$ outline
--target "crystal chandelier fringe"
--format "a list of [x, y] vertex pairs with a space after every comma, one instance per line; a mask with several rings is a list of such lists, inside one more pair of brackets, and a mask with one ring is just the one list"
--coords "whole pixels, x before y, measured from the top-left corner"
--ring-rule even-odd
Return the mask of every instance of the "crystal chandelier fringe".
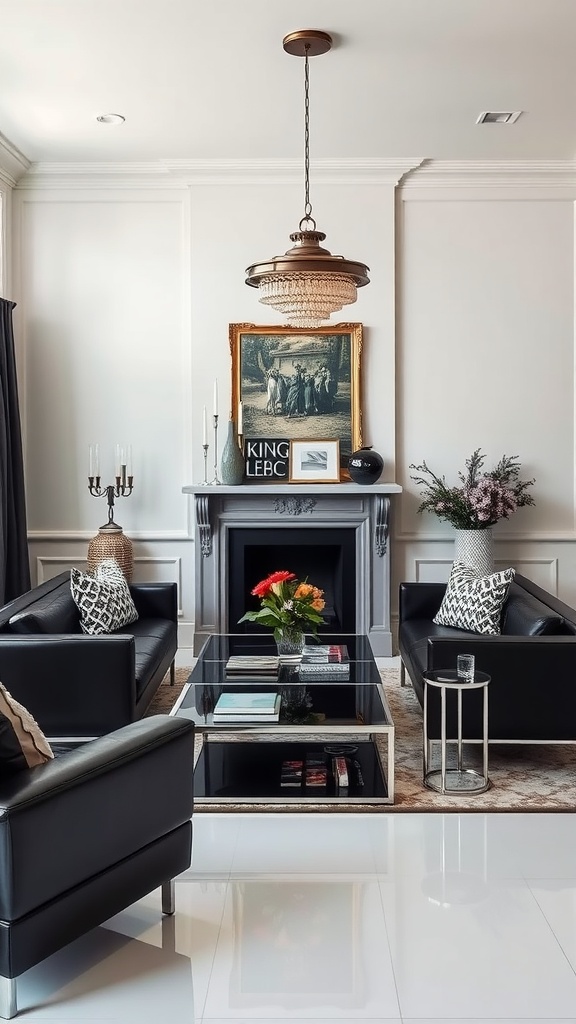
[[261, 282], [259, 300], [283, 314], [292, 325], [304, 327], [316, 327], [318, 323], [328, 319], [331, 314], [356, 301], [356, 288], [347, 275], [330, 273], [316, 273], [312, 275], [299, 272], [294, 272], [281, 275], [270, 274]]

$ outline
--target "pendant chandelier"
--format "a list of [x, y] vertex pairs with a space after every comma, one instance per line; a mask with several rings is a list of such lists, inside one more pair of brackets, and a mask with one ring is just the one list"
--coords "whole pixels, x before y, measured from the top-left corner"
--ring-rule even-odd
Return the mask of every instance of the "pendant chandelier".
[[305, 182], [304, 215], [300, 221], [298, 230], [289, 235], [294, 245], [285, 254], [247, 267], [246, 284], [259, 290], [259, 301], [282, 313], [289, 326], [314, 328], [328, 320], [331, 314], [356, 301], [357, 289], [369, 283], [368, 268], [362, 263], [332, 254], [319, 244], [327, 238], [324, 232], [317, 230], [310, 200], [309, 165], [309, 57], [322, 54], [331, 50], [332, 38], [328, 33], [316, 30], [304, 30], [291, 33], [283, 39], [284, 51], [304, 58], [305, 114], [304, 136], [305, 150]]

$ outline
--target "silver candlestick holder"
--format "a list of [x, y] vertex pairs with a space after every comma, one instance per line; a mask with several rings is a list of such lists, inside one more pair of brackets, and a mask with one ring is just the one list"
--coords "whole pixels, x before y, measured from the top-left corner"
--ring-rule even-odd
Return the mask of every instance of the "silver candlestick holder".
[[207, 465], [209, 445], [207, 443], [203, 443], [202, 447], [203, 449], [204, 476], [204, 478], [202, 482], [202, 486], [208, 486], [209, 484], [207, 472]]
[[214, 414], [213, 417], [214, 439], [214, 477], [211, 482], [212, 485], [221, 485], [222, 481], [218, 478], [218, 418], [219, 420], [218, 414]]

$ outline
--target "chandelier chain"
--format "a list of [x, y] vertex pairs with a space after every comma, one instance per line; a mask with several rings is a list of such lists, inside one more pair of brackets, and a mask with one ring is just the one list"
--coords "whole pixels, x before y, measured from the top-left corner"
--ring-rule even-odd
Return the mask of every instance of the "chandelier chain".
[[310, 46], [306, 43], [305, 50], [305, 73], [304, 77], [305, 85], [305, 130], [304, 134], [305, 152], [305, 219], [312, 220], [312, 206], [310, 200], [310, 170], [309, 149], [310, 127], [309, 96], [309, 57], [308, 53]]

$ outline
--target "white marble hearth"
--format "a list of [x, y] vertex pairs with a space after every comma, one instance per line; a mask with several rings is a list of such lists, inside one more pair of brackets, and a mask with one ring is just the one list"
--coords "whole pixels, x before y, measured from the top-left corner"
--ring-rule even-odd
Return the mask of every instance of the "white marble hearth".
[[236, 582], [230, 571], [230, 551], [234, 531], [261, 530], [263, 536], [278, 531], [277, 536], [297, 546], [299, 533], [317, 531], [319, 547], [334, 530], [349, 532], [353, 550], [355, 605], [353, 631], [369, 635], [376, 656], [390, 657], [392, 653], [390, 622], [390, 564], [389, 531], [392, 497], [402, 491], [397, 483], [383, 483], [367, 486], [350, 483], [334, 484], [293, 484], [222, 486], [186, 485], [182, 490], [193, 497], [195, 517], [195, 652], [209, 633], [234, 632], [236, 623], [231, 621], [229, 595]]

